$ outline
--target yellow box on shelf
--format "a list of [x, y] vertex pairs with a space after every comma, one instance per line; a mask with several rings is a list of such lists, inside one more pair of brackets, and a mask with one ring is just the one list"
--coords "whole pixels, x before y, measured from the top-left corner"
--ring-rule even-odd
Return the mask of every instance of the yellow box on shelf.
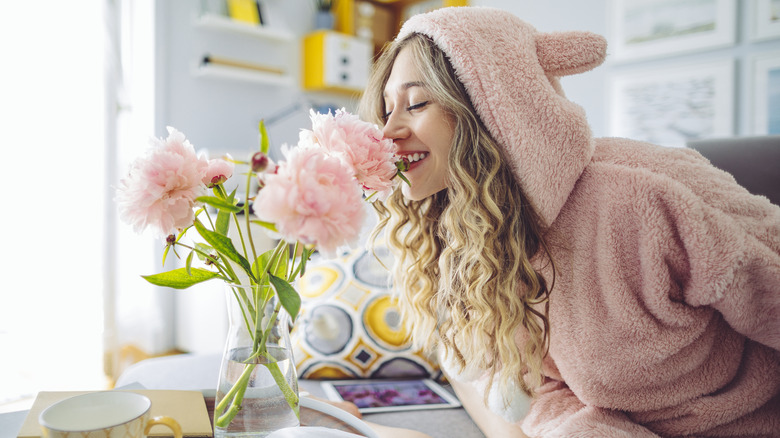
[[306, 90], [347, 92], [351, 93], [362, 92], [367, 83], [371, 63], [372, 47], [369, 41], [339, 32], [322, 30], [310, 34], [303, 38], [302, 87]]

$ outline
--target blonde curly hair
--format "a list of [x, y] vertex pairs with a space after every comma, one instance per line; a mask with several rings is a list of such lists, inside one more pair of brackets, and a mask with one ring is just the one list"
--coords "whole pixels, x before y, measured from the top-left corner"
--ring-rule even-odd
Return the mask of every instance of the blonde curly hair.
[[[394, 268], [394, 286], [401, 294], [400, 304], [415, 344], [430, 351], [442, 346], [446, 356], [453, 359], [462, 372], [467, 365], [499, 377], [499, 388], [508, 388], [511, 381], [529, 395], [542, 381], [542, 361], [549, 345], [548, 300], [550, 291], [544, 279], [532, 265], [531, 259], [536, 256], [547, 262], [552, 262], [543, 239], [537, 215], [514, 178], [499, 146], [480, 121], [463, 86], [458, 80], [447, 57], [427, 36], [412, 34], [387, 46], [376, 63], [360, 105], [361, 117], [381, 125], [385, 107], [383, 92], [395, 60], [401, 50], [408, 48], [434, 99], [451, 117], [454, 132], [447, 175], [448, 188], [421, 201], [408, 201], [398, 189], [384, 202], [373, 203], [381, 218], [373, 234], [374, 239], [384, 231], [388, 244], [397, 256]], [[518, 333], [525, 329], [527, 342], [521, 352], [517, 345]]]

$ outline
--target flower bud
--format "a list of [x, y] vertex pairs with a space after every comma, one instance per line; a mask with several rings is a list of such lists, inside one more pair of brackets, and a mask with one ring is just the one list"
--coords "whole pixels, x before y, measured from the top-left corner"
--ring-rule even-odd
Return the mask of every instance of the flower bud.
[[262, 172], [267, 168], [270, 161], [266, 154], [261, 152], [257, 152], [252, 156], [251, 161], [251, 167], [253, 172]]
[[408, 170], [410, 166], [410, 162], [408, 158], [404, 156], [399, 158], [399, 159], [395, 164], [398, 171], [404, 172]]
[[212, 178], [210, 182], [207, 186], [209, 188], [213, 188], [227, 181], [228, 178], [224, 175], [217, 175]]
[[172, 246], [175, 244], [176, 240], [176, 235], [174, 234], [169, 234], [166, 238], [166, 246]]

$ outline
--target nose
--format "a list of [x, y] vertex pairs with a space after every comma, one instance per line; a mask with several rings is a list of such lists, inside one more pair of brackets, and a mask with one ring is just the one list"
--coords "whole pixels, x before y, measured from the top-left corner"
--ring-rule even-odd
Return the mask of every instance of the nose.
[[409, 129], [406, 123], [402, 119], [402, 117], [400, 117], [394, 113], [391, 113], [389, 117], [388, 117], [382, 130], [383, 134], [385, 138], [389, 138], [393, 140], [403, 139], [409, 135]]

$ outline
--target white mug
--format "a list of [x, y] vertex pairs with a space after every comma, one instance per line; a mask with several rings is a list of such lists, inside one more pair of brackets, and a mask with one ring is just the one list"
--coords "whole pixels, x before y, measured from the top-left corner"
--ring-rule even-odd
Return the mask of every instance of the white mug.
[[111, 438], [122, 437], [143, 438], [154, 425], [163, 425], [171, 429], [175, 438], [183, 438], [180, 424], [170, 417], [162, 416], [151, 418], [150, 414], [151, 402], [149, 398], [138, 393], [119, 391], [102, 391], [75, 396], [53, 404], [40, 413], [39, 420], [43, 438]]

